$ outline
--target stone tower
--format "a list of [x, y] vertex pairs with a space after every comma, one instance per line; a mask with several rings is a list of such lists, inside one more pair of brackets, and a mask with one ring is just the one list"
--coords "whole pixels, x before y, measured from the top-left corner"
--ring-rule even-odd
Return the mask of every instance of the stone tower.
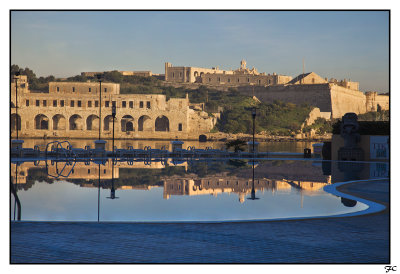
[[243, 58], [240, 63], [240, 69], [242, 70], [246, 69], [246, 62]]

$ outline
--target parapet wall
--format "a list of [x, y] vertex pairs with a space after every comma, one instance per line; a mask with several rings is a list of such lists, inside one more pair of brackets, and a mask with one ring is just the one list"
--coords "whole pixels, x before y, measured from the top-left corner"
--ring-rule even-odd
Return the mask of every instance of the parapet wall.
[[319, 108], [321, 112], [331, 112], [332, 108], [330, 94], [330, 88], [329, 84], [316, 84], [312, 85], [284, 85], [265, 87], [250, 86], [240, 87], [238, 89], [239, 92], [245, 95], [252, 96], [253, 94], [253, 88], [254, 90], [254, 94], [257, 98], [263, 102], [268, 103], [272, 103], [277, 100], [285, 102], [290, 102], [299, 105], [303, 104], [307, 104]]
[[332, 111], [332, 118], [341, 118], [345, 114], [349, 112], [353, 112], [357, 114], [362, 114], [366, 112], [366, 97], [362, 92], [358, 91], [350, 90], [346, 88], [332, 84], [330, 84], [331, 93]]
[[331, 112], [331, 118], [341, 118], [345, 113], [352, 112], [358, 114], [362, 114], [371, 111], [376, 111], [378, 103], [384, 111], [389, 109], [389, 96], [379, 95], [373, 93], [365, 95], [363, 92], [350, 89], [331, 83], [325, 84], [315, 84], [293, 85], [280, 85], [267, 87], [249, 86], [238, 87], [238, 91], [244, 95], [255, 96], [264, 103], [272, 103], [276, 100], [293, 103], [298, 105], [307, 104], [319, 108], [324, 117], [328, 117]]

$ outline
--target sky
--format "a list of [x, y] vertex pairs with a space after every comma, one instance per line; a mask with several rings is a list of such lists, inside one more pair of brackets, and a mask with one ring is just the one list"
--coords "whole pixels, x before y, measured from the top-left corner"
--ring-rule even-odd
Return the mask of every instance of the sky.
[[42, 11], [11, 11], [11, 63], [32, 69], [38, 77], [52, 75], [59, 77], [67, 77], [77, 75], [84, 71], [127, 70], [150, 70], [154, 73], [164, 73], [164, 62], [170, 62], [174, 66], [217, 67], [227, 70], [238, 68], [242, 59], [246, 60], [248, 68], [254, 67], [260, 72], [284, 74], [294, 77], [303, 72], [303, 58], [306, 72], [315, 72], [324, 78], [348, 79], [359, 82], [361, 91], [389, 92], [389, 13], [384, 11], [213, 11]]

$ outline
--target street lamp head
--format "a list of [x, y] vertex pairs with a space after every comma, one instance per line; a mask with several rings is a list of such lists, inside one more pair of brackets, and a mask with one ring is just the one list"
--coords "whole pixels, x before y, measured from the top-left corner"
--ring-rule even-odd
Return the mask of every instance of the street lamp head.
[[254, 119], [256, 116], [256, 109], [254, 106], [252, 109], [252, 115]]
[[112, 115], [114, 119], [116, 115], [116, 107], [114, 104], [112, 107]]
[[16, 73], [15, 71], [15, 76], [20, 76], [20, 72], [18, 70]]
[[100, 81], [102, 80], [103, 76], [103, 75], [99, 73], [100, 74], [96, 74], [97, 79]]

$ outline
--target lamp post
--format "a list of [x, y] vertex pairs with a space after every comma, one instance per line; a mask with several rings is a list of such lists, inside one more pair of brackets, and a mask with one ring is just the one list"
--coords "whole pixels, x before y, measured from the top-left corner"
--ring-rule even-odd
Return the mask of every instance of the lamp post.
[[16, 127], [16, 138], [18, 141], [18, 86], [17, 82], [18, 84], [18, 79], [20, 75], [20, 72], [17, 71], [15, 74], [14, 80], [15, 78], [16, 95], [16, 101], [15, 99], [16, 105], [15, 104], [16, 111], [15, 121]]
[[112, 135], [112, 145], [113, 157], [114, 155], [114, 122], [116, 114], [116, 107], [114, 104], [112, 107], [112, 115], [113, 119], [112, 128], [113, 128]]
[[101, 108], [102, 104], [101, 99], [102, 98], [101, 95], [101, 89], [102, 75], [100, 74], [98, 74], [96, 75], [100, 85], [99, 100], [99, 135], [98, 139], [101, 140]]
[[252, 145], [253, 157], [253, 162], [254, 160], [255, 144], [255, 125], [256, 111], [256, 107], [253, 107], [252, 110], [253, 127], [253, 141]]

